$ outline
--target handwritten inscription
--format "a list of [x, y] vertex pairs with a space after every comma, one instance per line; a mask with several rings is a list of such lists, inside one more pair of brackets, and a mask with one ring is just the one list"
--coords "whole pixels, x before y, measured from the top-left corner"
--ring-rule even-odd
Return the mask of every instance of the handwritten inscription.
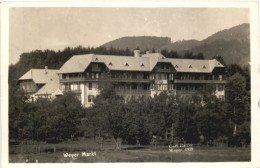
[[183, 151], [193, 151], [194, 149], [193, 148], [193, 144], [177, 144], [172, 146], [171, 144], [169, 147], [169, 151], [171, 152], [175, 152], [175, 153]]
[[75, 159], [79, 157], [83, 157], [96, 156], [96, 152], [82, 152], [81, 154], [79, 153], [72, 153], [74, 154], [67, 153], [63, 153], [63, 156], [66, 158], [70, 158]]

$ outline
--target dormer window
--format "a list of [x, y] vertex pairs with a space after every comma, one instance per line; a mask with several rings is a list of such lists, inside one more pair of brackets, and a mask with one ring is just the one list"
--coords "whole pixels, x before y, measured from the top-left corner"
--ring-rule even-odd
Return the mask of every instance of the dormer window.
[[175, 65], [175, 68], [178, 68], [178, 65]]
[[204, 64], [203, 69], [206, 69], [206, 66]]
[[113, 65], [110, 61], [109, 65], [112, 66]]
[[141, 67], [144, 67], [144, 64], [142, 62]]
[[190, 68], [192, 68], [191, 64], [189, 67]]
[[127, 64], [126, 62], [125, 66], [129, 66], [128, 62]]

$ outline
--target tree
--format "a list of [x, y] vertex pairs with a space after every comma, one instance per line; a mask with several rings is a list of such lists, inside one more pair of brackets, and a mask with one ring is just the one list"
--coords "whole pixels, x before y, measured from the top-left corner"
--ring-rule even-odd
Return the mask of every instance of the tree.
[[191, 52], [187, 52], [185, 53], [183, 58], [188, 59], [192, 59], [193, 57], [193, 53]]
[[250, 83], [250, 71], [249, 67], [243, 67], [243, 68], [240, 66], [236, 64], [233, 64], [225, 66], [227, 67], [227, 77], [230, 77], [237, 73], [238, 73], [244, 77], [245, 77], [246, 81], [246, 90], [250, 91], [251, 84]]
[[199, 137], [198, 126], [196, 120], [196, 115], [199, 110], [198, 109], [193, 103], [181, 103], [179, 104], [180, 108], [180, 112], [178, 126], [176, 132], [178, 137], [185, 140], [185, 142], [190, 143], [196, 143], [199, 141]]
[[[26, 94], [21, 90], [16, 87], [9, 90], [9, 141], [13, 140], [17, 142], [23, 140], [25, 135], [24, 134], [24, 130], [28, 122], [27, 123], [28, 120], [26, 112], [24, 110], [26, 109], [27, 103], [26, 105], [27, 98]], [[16, 92], [14, 91], [17, 89], [18, 89]]]
[[116, 149], [120, 149], [120, 145], [117, 139], [122, 137], [122, 121], [123, 123], [122, 113], [124, 105], [124, 99], [121, 97], [116, 95], [115, 91], [113, 88], [113, 84], [111, 83], [107, 83], [101, 87], [102, 89], [99, 95], [98, 94], [94, 100], [94, 104], [91, 108], [92, 115], [90, 120], [91, 120], [90, 124], [92, 124], [91, 126], [94, 130], [94, 135], [98, 134], [98, 136], [103, 138], [108, 135], [112, 136], [115, 142], [116, 148]]
[[193, 59], [203, 59], [201, 60], [205, 59], [203, 53], [199, 52], [201, 53], [199, 53], [193, 57], [195, 58]]
[[63, 140], [70, 139], [75, 136], [77, 136], [78, 131], [77, 130], [79, 124], [81, 124], [81, 119], [83, 116], [84, 111], [82, 108], [81, 104], [77, 98], [76, 97], [74, 93], [67, 93], [62, 96], [55, 99], [51, 104], [51, 108], [48, 112], [48, 117], [46, 122], [48, 123], [46, 127], [46, 137], [51, 141], [57, 142], [58, 141]]
[[131, 100], [127, 102], [124, 109], [122, 114], [124, 119], [123, 126], [123, 131], [122, 140], [124, 144], [135, 145], [137, 144], [137, 135], [136, 137], [138, 125], [136, 121], [137, 120], [139, 116], [138, 117], [137, 113], [139, 106], [139, 104], [137, 100], [133, 98]]
[[122, 138], [125, 143], [131, 144], [135, 145], [138, 141], [141, 145], [146, 145], [150, 144], [151, 137], [148, 118], [150, 102], [148, 98], [142, 97], [136, 98], [138, 99], [133, 98], [128, 102], [126, 104], [124, 110], [123, 119], [123, 129], [124, 129], [123, 133], [124, 133]]
[[202, 109], [200, 112], [198, 112], [196, 117], [199, 129], [201, 133], [204, 137], [206, 140], [206, 142], [212, 145], [214, 140], [221, 136], [225, 136], [228, 128], [228, 119], [225, 114], [224, 111], [224, 102], [218, 99], [213, 100], [215, 101], [207, 102], [207, 103]]
[[48, 99], [44, 99], [38, 99], [37, 102], [33, 103], [35, 107], [34, 112], [33, 110], [32, 116], [31, 118], [34, 135], [34, 139], [38, 141], [40, 141], [38, 140], [46, 141], [46, 132], [49, 124], [47, 121], [50, 116], [49, 113], [52, 112], [52, 102]]
[[218, 55], [216, 56], [214, 56], [213, 59], [215, 59], [220, 62], [220, 63], [226, 67], [227, 65], [225, 62], [224, 58], [222, 56]]
[[238, 126], [243, 124], [250, 114], [250, 97], [247, 91], [246, 90], [246, 81], [244, 77], [238, 73], [236, 73], [228, 79], [226, 86], [226, 100], [228, 104], [227, 106], [228, 114], [234, 125], [233, 134], [233, 136], [236, 136], [239, 128]]
[[153, 135], [161, 137], [165, 137], [166, 140], [168, 140], [168, 134], [173, 125], [177, 125], [179, 112], [179, 109], [175, 99], [174, 95], [169, 95], [165, 92], [163, 92], [158, 95], [155, 95], [153, 99], [152, 98], [151, 111], [149, 117], [149, 123], [152, 134]]

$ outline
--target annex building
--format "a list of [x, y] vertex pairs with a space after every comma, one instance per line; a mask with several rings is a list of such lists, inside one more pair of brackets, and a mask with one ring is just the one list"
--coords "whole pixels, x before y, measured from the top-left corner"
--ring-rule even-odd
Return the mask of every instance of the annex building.
[[[190, 95], [199, 89], [203, 89], [208, 84], [216, 86], [215, 94], [219, 99], [224, 99], [225, 91], [225, 68], [221, 63], [214, 59], [212, 60], [205, 60], [185, 59], [167, 58], [159, 53], [152, 53], [140, 54], [140, 50], [135, 50], [133, 56], [95, 55], [97, 54], [76, 55], [72, 57], [58, 70], [52, 70], [55, 74], [58, 80], [50, 80], [40, 87], [41, 83], [37, 82], [30, 73], [31, 70], [19, 79], [20, 83], [20, 86], [24, 88], [24, 85], [29, 82], [34, 82], [39, 89], [32, 94], [39, 96], [43, 96], [45, 92], [47, 96], [56, 96], [69, 91], [74, 92], [85, 107], [89, 107], [93, 103], [93, 99], [99, 92], [99, 84], [110, 81], [113, 82], [116, 93], [124, 97], [126, 101], [132, 97], [144, 96], [151, 97], [164, 91], [182, 96]], [[38, 70], [45, 72], [44, 68], [43, 70]], [[26, 79], [24, 76], [29, 76]]]
[[22, 89], [27, 93], [29, 100], [29, 101], [33, 101], [39, 98], [47, 98], [52, 99], [59, 95], [63, 95], [60, 89], [59, 88], [59, 78], [57, 74], [58, 74], [59, 70], [48, 69], [47, 65], [44, 69], [32, 69], [30, 70], [21, 77], [19, 78], [18, 83], [19, 84], [21, 89]]

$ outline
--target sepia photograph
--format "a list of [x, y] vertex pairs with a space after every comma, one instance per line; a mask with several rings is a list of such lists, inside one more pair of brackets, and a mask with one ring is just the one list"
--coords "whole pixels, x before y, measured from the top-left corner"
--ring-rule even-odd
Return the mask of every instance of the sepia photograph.
[[149, 7], [144, 6], [127, 7], [94, 7], [90, 6], [64, 7], [30, 7], [8, 7], [9, 18], [8, 23], [8, 72], [8, 110], [6, 119], [8, 132], [8, 163], [147, 163], [157, 162], [161, 163], [252, 162], [252, 115], [251, 80], [252, 76], [251, 19], [249, 7]]

